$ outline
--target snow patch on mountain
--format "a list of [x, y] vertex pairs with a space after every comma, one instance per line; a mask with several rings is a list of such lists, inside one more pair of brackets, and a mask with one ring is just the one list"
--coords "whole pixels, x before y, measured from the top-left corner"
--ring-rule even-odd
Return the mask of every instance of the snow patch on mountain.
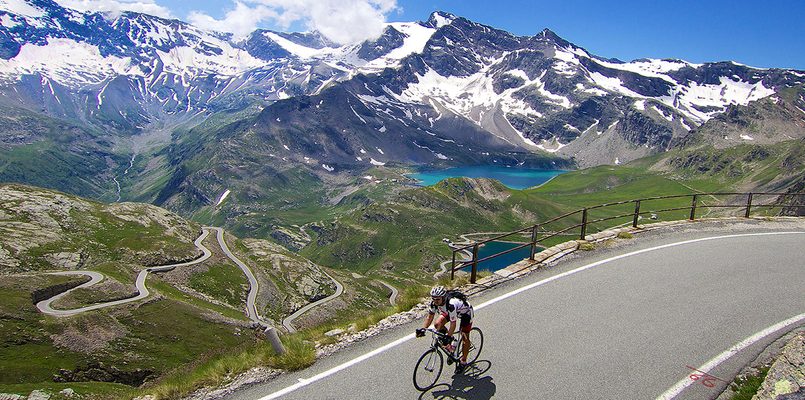
[[[729, 105], [745, 105], [750, 102], [775, 94], [774, 89], [766, 88], [761, 81], [754, 84], [725, 77], [720, 77], [720, 85], [710, 84], [701, 85], [695, 82], [690, 82], [689, 86], [679, 86], [672, 97], [663, 97], [661, 101], [681, 111], [687, 116], [698, 122], [704, 122], [721, 112], [717, 111], [706, 112], [700, 111], [695, 107], [714, 107], [720, 110]], [[678, 101], [682, 107], [677, 106], [674, 100]]]
[[122, 58], [110, 55], [105, 57], [101, 55], [97, 47], [85, 43], [63, 38], [50, 38], [47, 44], [43, 46], [28, 44], [22, 46], [18, 55], [8, 60], [0, 60], [0, 76], [6, 81], [12, 81], [20, 79], [23, 75], [27, 75], [39, 73], [61, 84], [69, 85], [74, 84], [98, 84], [109, 78], [119, 75], [143, 76], [139, 66], [132, 66], [130, 57]]
[[302, 59], [322, 58], [326, 58], [327, 56], [331, 56], [337, 52], [339, 48], [326, 47], [319, 49], [307, 47], [296, 43], [281, 36], [273, 32], [267, 31], [262, 34], [295, 56]]
[[624, 85], [620, 78], [614, 77], [607, 77], [598, 72], [594, 72], [589, 75], [592, 82], [601, 87], [612, 92], [629, 97], [639, 98], [643, 98], [645, 97], [631, 90]]
[[[483, 113], [491, 110], [499, 104], [504, 111], [541, 117], [541, 114], [532, 109], [528, 104], [512, 96], [518, 88], [508, 89], [499, 94], [495, 93], [494, 86], [494, 79], [484, 71], [465, 77], [450, 76], [445, 77], [430, 68], [424, 75], [417, 75], [417, 83], [410, 84], [399, 97], [401, 101], [430, 104], [436, 112], [440, 112], [433, 102], [437, 100], [439, 105], [480, 125]], [[538, 80], [526, 80], [526, 85], [538, 85], [542, 93], [549, 96], [560, 104], [569, 104], [569, 100], [561, 96], [554, 96], [545, 90], [543, 83]], [[529, 78], [524, 71], [514, 70], [506, 72], [525, 80]]]
[[230, 194], [232, 192], [228, 189], [226, 190], [225, 190], [219, 198], [216, 204], [216, 206], [218, 206], [222, 204]]
[[660, 78], [673, 84], [679, 84], [666, 74], [687, 67], [698, 68], [703, 64], [694, 64], [679, 60], [658, 60], [654, 59], [634, 61], [627, 63], [617, 63], [609, 62], [595, 58], [593, 60], [600, 65], [613, 69], [631, 72], [644, 76]]
[[436, 12], [432, 14], [432, 17], [436, 24], [436, 28], [440, 28], [444, 26], [449, 25], [453, 22], [453, 20], [452, 16], [449, 17], [444, 14]]
[[563, 144], [554, 138], [550, 140], [542, 140], [541, 143], [536, 145], [539, 149], [551, 153], [555, 153], [562, 149], [567, 144]]
[[23, 0], [0, 0], [0, 11], [4, 11], [9, 13], [32, 18], [39, 18], [45, 15], [44, 11], [34, 6]]
[[361, 70], [367, 72], [375, 71], [398, 66], [400, 60], [414, 53], [418, 54], [422, 53], [427, 43], [436, 31], [436, 29], [426, 27], [418, 23], [391, 23], [389, 25], [406, 36], [401, 46], [394, 49], [386, 55], [371, 61], [362, 67]]
[[9, 15], [7, 14], [3, 14], [0, 18], [0, 25], [8, 29], [11, 29], [22, 24], [22, 23], [15, 20]]
[[221, 43], [222, 50], [221, 54], [208, 55], [188, 46], [175, 47], [166, 52], [157, 50], [157, 54], [164, 64], [165, 71], [178, 75], [208, 73], [214, 73], [225, 76], [235, 76], [264, 65], [265, 62], [253, 57], [246, 50], [236, 49], [225, 43]]

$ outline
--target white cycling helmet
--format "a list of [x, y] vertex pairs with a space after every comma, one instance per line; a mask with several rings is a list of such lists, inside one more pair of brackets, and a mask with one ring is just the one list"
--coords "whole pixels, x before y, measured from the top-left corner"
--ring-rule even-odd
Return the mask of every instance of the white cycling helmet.
[[433, 287], [430, 293], [431, 297], [444, 297], [447, 295], [447, 291], [445, 287], [443, 286], [436, 286], [434, 287]]

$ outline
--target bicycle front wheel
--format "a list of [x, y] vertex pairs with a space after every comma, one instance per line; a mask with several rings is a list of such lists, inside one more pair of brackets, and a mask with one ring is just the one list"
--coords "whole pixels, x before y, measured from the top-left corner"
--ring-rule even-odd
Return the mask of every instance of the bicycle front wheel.
[[[480, 354], [483, 347], [483, 343], [484, 339], [482, 331], [477, 327], [475, 327], [470, 330], [469, 334], [470, 344], [469, 350], [467, 358], [467, 363], [470, 364], [476, 361]], [[463, 346], [463, 341], [459, 341], [459, 346]], [[458, 353], [459, 357], [462, 353], [461, 348]]]
[[433, 387], [439, 379], [443, 366], [443, 356], [437, 349], [433, 348], [424, 353], [419, 359], [415, 367], [413, 375], [413, 383], [416, 389], [421, 391], [425, 391]]

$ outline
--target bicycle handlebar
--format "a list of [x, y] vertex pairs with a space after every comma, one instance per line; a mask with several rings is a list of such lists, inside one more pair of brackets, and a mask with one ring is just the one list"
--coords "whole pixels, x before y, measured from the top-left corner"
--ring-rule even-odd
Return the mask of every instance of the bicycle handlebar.
[[452, 335], [449, 335], [445, 333], [440, 332], [432, 328], [427, 328], [426, 331], [429, 332], [430, 332], [440, 337], [449, 337], [453, 339], [455, 339], [456, 338]]

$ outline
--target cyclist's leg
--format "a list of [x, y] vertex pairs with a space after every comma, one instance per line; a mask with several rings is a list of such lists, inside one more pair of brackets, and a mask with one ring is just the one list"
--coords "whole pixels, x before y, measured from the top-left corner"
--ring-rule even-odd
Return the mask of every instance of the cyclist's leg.
[[439, 314], [436, 318], [434, 322], [434, 328], [438, 331], [444, 333], [448, 332], [447, 331], [446, 324], [448, 320], [447, 315], [443, 314]]
[[472, 328], [472, 320], [470, 315], [463, 315], [461, 318], [461, 323], [460, 328], [462, 343], [462, 349], [461, 362], [466, 364], [471, 343], [470, 344], [469, 333]]

